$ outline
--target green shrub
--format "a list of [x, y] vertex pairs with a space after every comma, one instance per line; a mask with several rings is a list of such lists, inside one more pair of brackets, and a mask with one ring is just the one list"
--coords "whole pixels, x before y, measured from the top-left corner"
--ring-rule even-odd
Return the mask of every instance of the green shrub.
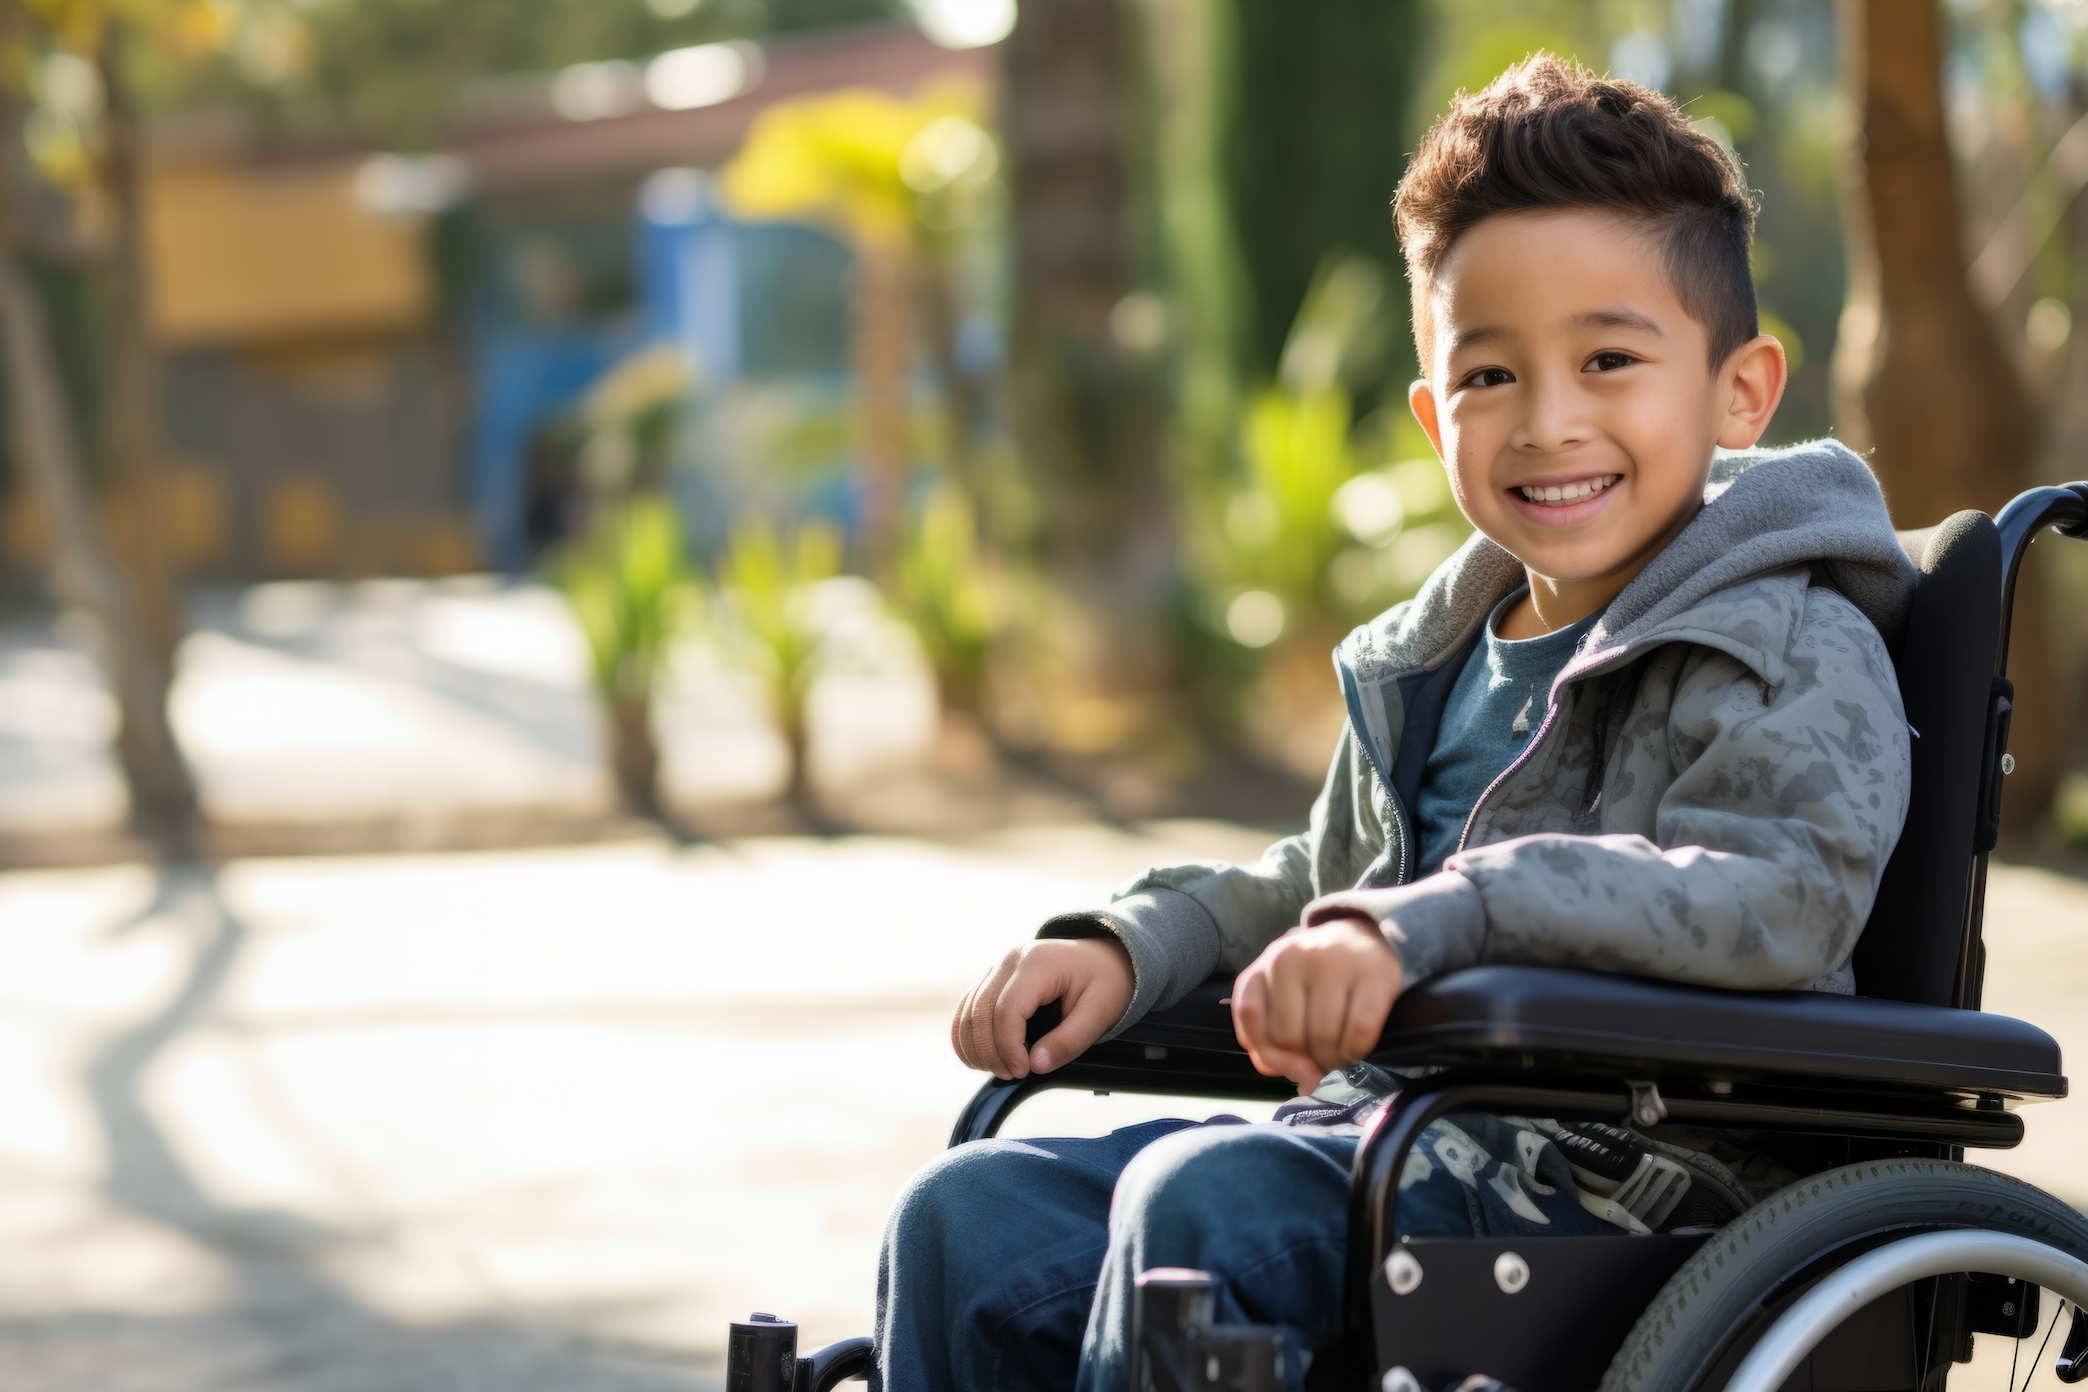
[[821, 519], [806, 522], [785, 538], [767, 520], [755, 518], [738, 525], [717, 567], [720, 628], [734, 657], [764, 683], [773, 716], [790, 752], [790, 798], [808, 810], [812, 804], [807, 756], [806, 697], [825, 657], [826, 637], [815, 605], [816, 586], [840, 573], [843, 541], [837, 528]]
[[692, 615], [700, 578], [687, 561], [683, 529], [672, 503], [658, 494], [643, 494], [597, 513], [586, 535], [562, 550], [554, 575], [589, 649], [591, 679], [605, 711], [613, 776], [626, 805], [646, 814], [658, 811], [658, 752], [651, 725], [653, 699], [669, 649]]

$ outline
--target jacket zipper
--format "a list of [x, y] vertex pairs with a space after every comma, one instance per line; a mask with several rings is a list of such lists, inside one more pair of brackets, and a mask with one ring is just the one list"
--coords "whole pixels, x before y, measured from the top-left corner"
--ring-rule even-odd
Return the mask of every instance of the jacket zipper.
[[1336, 659], [1352, 731], [1368, 762], [1386, 791], [1388, 807], [1391, 811], [1398, 842], [1398, 857], [1395, 884], [1407, 883], [1411, 833], [1387, 768], [1380, 761], [1362, 712], [1359, 684], [1345, 658], [1337, 649]]
[[[1463, 851], [1466, 847], [1480, 811], [1491, 796], [1531, 758], [1551, 728], [1563, 703], [1548, 697], [1547, 711], [1543, 720], [1521, 753], [1486, 787], [1475, 801], [1462, 829], [1453, 854]], [[1560, 689], [1622, 664], [1632, 653], [1627, 647], [1612, 658], [1596, 664], [1561, 684]]]
[[1560, 704], [1555, 701], [1550, 701], [1544, 719], [1522, 752], [1486, 787], [1475, 801], [1460, 834], [1453, 853], [1461, 852], [1465, 849], [1480, 810], [1491, 796], [1530, 758], [1551, 728]]

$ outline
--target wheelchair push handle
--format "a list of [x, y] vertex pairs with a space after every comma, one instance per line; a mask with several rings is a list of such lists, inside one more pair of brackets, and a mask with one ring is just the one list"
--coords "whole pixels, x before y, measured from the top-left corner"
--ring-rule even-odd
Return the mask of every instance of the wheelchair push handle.
[[2088, 482], [2077, 482], [2066, 485], [2038, 487], [2025, 491], [2006, 504], [1994, 518], [2002, 547], [2003, 573], [2000, 643], [1996, 661], [1996, 676], [2006, 677], [2013, 602], [2020, 565], [2031, 543], [2049, 526], [2070, 539], [2088, 539]]

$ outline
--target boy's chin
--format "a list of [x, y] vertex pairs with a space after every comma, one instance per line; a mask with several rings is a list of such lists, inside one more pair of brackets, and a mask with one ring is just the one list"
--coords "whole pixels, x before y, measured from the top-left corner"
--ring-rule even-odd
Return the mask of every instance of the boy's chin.
[[1556, 585], [1578, 585], [1598, 582], [1614, 576], [1640, 555], [1644, 547], [1631, 545], [1627, 538], [1583, 538], [1572, 546], [1544, 545], [1544, 538], [1518, 538], [1520, 544], [1505, 546], [1532, 574]]

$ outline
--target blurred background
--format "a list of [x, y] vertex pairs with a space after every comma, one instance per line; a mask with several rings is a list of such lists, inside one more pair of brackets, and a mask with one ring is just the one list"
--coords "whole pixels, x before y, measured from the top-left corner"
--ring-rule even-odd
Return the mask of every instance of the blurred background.
[[[893, 1190], [936, 1149], [974, 1080], [948, 1055], [941, 1024], [958, 993], [1005, 946], [1154, 861], [1247, 857], [1302, 822], [1344, 718], [1327, 653], [1346, 630], [1407, 596], [1468, 534], [1403, 396], [1416, 371], [1389, 197], [1420, 134], [1449, 98], [1540, 47], [1665, 90], [1739, 156], [1763, 203], [1754, 263], [1763, 316], [1794, 368], [1769, 444], [1834, 434], [1870, 456], [1902, 528], [2088, 473], [2088, 342], [2070, 333], [2088, 270], [2088, 3], [2075, 0], [719, 0], [8, 0], [0, 24], [0, 1097], [0, 1388], [718, 1386], [725, 1317], [780, 1307], [824, 1340], [868, 1329], [876, 1238]], [[2088, 549], [2044, 545], [2019, 600], [2007, 841], [1989, 900], [1989, 1004], [2064, 1032], [2087, 982], [2088, 772], [2082, 740]], [[1999, 1165], [2088, 1200], [2066, 1157], [2088, 1136], [2060, 1104]], [[1046, 1099], [1017, 1127], [1102, 1129], [1135, 1115], [1127, 1099]]]

